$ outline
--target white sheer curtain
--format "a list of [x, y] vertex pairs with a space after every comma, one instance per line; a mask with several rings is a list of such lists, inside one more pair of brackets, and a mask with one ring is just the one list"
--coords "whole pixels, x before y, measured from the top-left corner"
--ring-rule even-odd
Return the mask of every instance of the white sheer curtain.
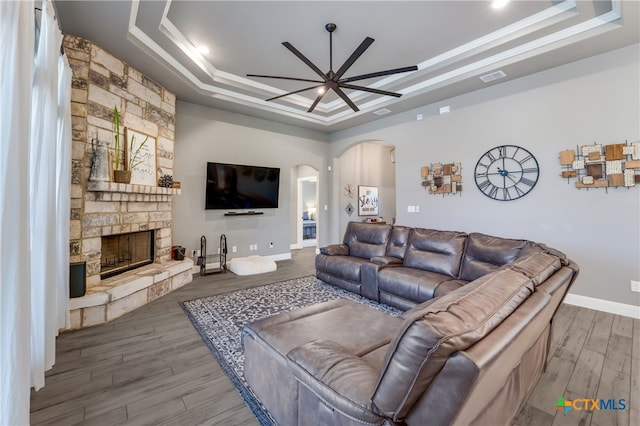
[[44, 372], [53, 366], [55, 359], [55, 338], [59, 329], [68, 324], [68, 303], [70, 171], [71, 158], [70, 115], [71, 72], [65, 58], [60, 58], [61, 34], [56, 23], [52, 4], [44, 0], [41, 5], [42, 13], [39, 38], [35, 44], [35, 5], [33, 1], [0, 1], [0, 91], [3, 101], [0, 105], [0, 133], [2, 137], [0, 148], [0, 215], [0, 425], [20, 425], [29, 423], [30, 385], [37, 390], [44, 385]]
[[70, 324], [68, 305], [69, 293], [69, 228], [70, 206], [71, 176], [71, 147], [72, 143], [71, 130], [71, 92], [72, 72], [66, 56], [58, 56], [58, 106], [56, 152], [56, 242], [56, 269], [58, 274], [57, 278], [56, 299], [58, 307], [57, 328], [68, 328]]
[[29, 424], [30, 375], [30, 282], [29, 249], [30, 240], [29, 223], [29, 171], [28, 164], [30, 119], [34, 48], [34, 5], [32, 1], [19, 2], [0, 2], [0, 91], [2, 98], [0, 105], [0, 176], [0, 405], [0, 425]]

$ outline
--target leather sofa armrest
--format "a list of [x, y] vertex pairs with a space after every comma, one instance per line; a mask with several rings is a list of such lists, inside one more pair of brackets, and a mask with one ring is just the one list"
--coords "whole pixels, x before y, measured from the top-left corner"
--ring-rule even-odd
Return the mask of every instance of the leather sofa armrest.
[[[361, 265], [360, 278], [360, 282], [361, 286], [360, 291], [361, 295], [369, 299], [376, 301], [380, 301], [378, 277], [379, 271], [388, 267], [401, 266], [401, 263], [396, 264], [376, 263], [370, 261]], [[371, 258], [371, 260], [389, 258], [382, 256], [376, 256]], [[389, 259], [395, 259], [394, 257]]]
[[330, 256], [337, 255], [341, 255], [345, 256], [349, 255], [349, 247], [345, 244], [333, 244], [335, 245], [331, 245], [324, 247], [320, 248], [320, 253], [326, 255]]
[[387, 256], [375, 256], [370, 258], [370, 262], [380, 265], [395, 266], [400, 266], [404, 263], [403, 262], [402, 260], [395, 257]]
[[299, 383], [307, 388], [326, 405], [350, 417], [373, 423], [380, 423], [382, 419], [371, 411], [371, 398], [377, 382], [378, 372], [375, 368], [360, 358], [348, 352], [346, 348], [332, 341], [324, 340], [316, 340], [294, 348], [287, 354], [294, 376]]

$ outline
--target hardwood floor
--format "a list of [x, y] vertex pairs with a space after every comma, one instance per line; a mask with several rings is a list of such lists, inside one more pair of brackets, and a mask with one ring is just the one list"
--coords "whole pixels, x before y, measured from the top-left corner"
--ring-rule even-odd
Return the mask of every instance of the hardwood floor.
[[[256, 420], [206, 347], [177, 302], [313, 274], [314, 247], [292, 251], [292, 260], [278, 262], [278, 270], [272, 273], [243, 277], [229, 273], [205, 277], [195, 276], [192, 283], [110, 323], [60, 335], [57, 340], [56, 366], [47, 373], [46, 387], [31, 395], [31, 425], [38, 425], [187, 425], [204, 424], [227, 425], [257, 425]], [[554, 341], [554, 355], [545, 373], [515, 421], [516, 425], [640, 425], [640, 321], [569, 305], [562, 305], [556, 317]], [[559, 396], [569, 399], [584, 398], [625, 399], [627, 410], [571, 411], [565, 416], [554, 407]]]

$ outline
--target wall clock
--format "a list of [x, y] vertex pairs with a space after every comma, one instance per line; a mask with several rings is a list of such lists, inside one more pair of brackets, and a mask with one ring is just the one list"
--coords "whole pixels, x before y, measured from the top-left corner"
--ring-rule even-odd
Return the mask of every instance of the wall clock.
[[539, 165], [533, 154], [521, 147], [513, 145], [502, 145], [491, 149], [481, 156], [475, 167], [475, 180], [476, 184], [483, 194], [493, 199], [501, 201], [511, 201], [522, 197], [531, 191], [537, 182], [539, 175]]

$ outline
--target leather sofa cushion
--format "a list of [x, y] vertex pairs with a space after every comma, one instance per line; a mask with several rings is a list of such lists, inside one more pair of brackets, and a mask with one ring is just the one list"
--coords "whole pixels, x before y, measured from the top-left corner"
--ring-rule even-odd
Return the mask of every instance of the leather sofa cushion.
[[409, 238], [404, 260], [404, 266], [433, 272], [457, 278], [461, 263], [467, 237], [465, 233], [452, 231], [443, 231], [415, 228], [410, 231]]
[[452, 291], [456, 290], [462, 286], [467, 284], [468, 282], [463, 280], [454, 279], [443, 282], [436, 289], [434, 293], [434, 298], [440, 297]]
[[468, 237], [465, 253], [459, 278], [468, 281], [472, 281], [495, 270], [504, 265], [511, 263], [516, 260], [527, 243], [525, 240], [517, 240], [501, 238], [478, 233], [471, 233]]
[[285, 357], [288, 352], [297, 347], [313, 340], [330, 340], [344, 347], [347, 351], [355, 356], [362, 357], [388, 344], [402, 323], [401, 319], [370, 307], [347, 299], [337, 299], [301, 308], [290, 312], [285, 312], [246, 324], [243, 328], [243, 334], [250, 334], [255, 339], [262, 341], [276, 354]]
[[372, 263], [379, 265], [388, 265], [397, 266], [402, 265], [402, 260], [395, 257], [387, 256], [375, 256], [369, 259]]
[[356, 222], [349, 222], [344, 236], [343, 243], [349, 246], [349, 255], [358, 257], [368, 259], [374, 256], [384, 256], [387, 244], [391, 231], [391, 225], [381, 225]]
[[[320, 400], [328, 402], [340, 412], [367, 423], [380, 424], [385, 420], [370, 411], [371, 395], [376, 382], [379, 365], [373, 366], [360, 357], [354, 355], [341, 345], [331, 340], [315, 340], [295, 348], [287, 354], [293, 372], [300, 383], [310, 389]], [[316, 418], [314, 424], [331, 424], [336, 422], [327, 423], [331, 420], [321, 421]], [[307, 411], [307, 407], [303, 407], [301, 411]]]
[[378, 285], [380, 290], [417, 303], [420, 303], [433, 298], [436, 296], [436, 289], [443, 283], [453, 279], [449, 276], [429, 271], [401, 266], [402, 267], [384, 268], [378, 272]]
[[403, 259], [406, 251], [408, 240], [411, 228], [403, 226], [393, 226], [389, 240], [387, 244], [386, 252], [386, 256], [390, 257], [394, 257], [399, 259]]
[[479, 279], [432, 301], [428, 301], [421, 308], [417, 307], [404, 314], [405, 320], [402, 327], [391, 343], [372, 398], [375, 410], [397, 421], [402, 421], [418, 399], [425, 391], [451, 355], [458, 351], [467, 349], [488, 334], [534, 292], [534, 285], [528, 277], [510, 269], [502, 269]]
[[360, 283], [361, 271], [361, 267], [363, 263], [367, 263], [367, 259], [351, 256], [335, 256], [317, 255], [315, 261], [316, 269], [322, 271], [327, 274], [339, 277], [356, 283]]
[[553, 255], [545, 253], [538, 253], [524, 259], [518, 260], [511, 266], [512, 270], [522, 273], [532, 279], [533, 283], [537, 286], [547, 280], [554, 273], [561, 268], [561, 259]]

